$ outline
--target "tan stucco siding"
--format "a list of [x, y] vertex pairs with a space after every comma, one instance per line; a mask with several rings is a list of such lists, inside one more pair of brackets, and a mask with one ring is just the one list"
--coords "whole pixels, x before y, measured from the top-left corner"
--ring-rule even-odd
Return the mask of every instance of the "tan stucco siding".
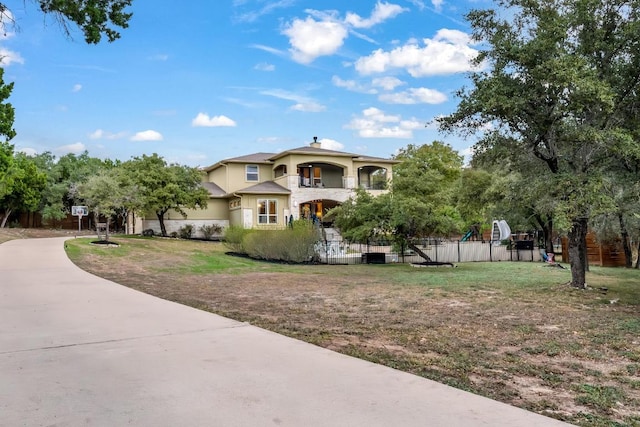
[[[210, 199], [207, 204], [207, 209], [183, 209], [187, 215], [186, 219], [201, 220], [229, 220], [229, 214], [228, 201], [225, 199]], [[178, 212], [171, 209], [164, 218], [177, 219], [183, 219], [182, 215]]]
[[227, 166], [221, 166], [216, 169], [208, 173], [207, 180], [208, 182], [212, 182], [216, 184], [225, 191], [229, 192], [228, 191], [228, 187]]
[[[245, 164], [235, 163], [230, 163], [228, 166], [228, 188], [224, 188], [229, 194], [239, 190], [244, 189], [259, 183], [272, 180], [273, 178], [272, 166], [268, 164], [261, 164], [249, 163]], [[258, 181], [247, 181], [246, 170], [247, 165], [258, 165]]]
[[[244, 195], [242, 199], [242, 209], [251, 209], [253, 212], [253, 226], [257, 228], [263, 227], [284, 226], [286, 225], [285, 220], [285, 212], [289, 213], [289, 199], [287, 195]], [[260, 224], [258, 217], [258, 200], [264, 200], [262, 199], [277, 200], [277, 224]]]

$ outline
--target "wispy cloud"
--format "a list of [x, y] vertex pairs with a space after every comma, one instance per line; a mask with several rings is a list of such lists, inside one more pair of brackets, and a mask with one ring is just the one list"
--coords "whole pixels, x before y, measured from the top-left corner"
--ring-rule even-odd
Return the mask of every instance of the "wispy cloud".
[[[295, 4], [296, 0], [281, 0], [269, 2], [265, 5], [259, 8], [252, 10], [237, 12], [234, 18], [235, 22], [246, 23], [250, 23], [254, 22], [263, 16], [271, 13], [277, 10], [289, 7]], [[237, 8], [244, 6], [250, 2], [243, 0], [234, 0], [233, 6]]]
[[60, 146], [54, 149], [55, 152], [62, 153], [68, 153], [79, 154], [85, 151], [86, 150], [86, 146], [81, 142], [75, 142], [77, 143]]
[[393, 104], [439, 104], [447, 101], [447, 96], [443, 93], [433, 89], [425, 88], [410, 88], [404, 91], [395, 93], [385, 93], [380, 95], [378, 99], [383, 102]]
[[115, 140], [124, 138], [127, 134], [126, 132], [122, 132], [114, 133], [105, 131], [102, 129], [97, 129], [88, 135], [90, 139], [95, 140], [99, 140], [103, 139], [108, 140]]
[[83, 87], [81, 84], [75, 84], [72, 89], [72, 92], [76, 93], [81, 91]]
[[290, 107], [291, 110], [305, 112], [318, 112], [325, 111], [326, 107], [309, 97], [295, 93], [279, 89], [272, 89], [270, 90], [264, 90], [260, 92], [260, 94], [294, 102], [295, 104]]
[[169, 55], [167, 54], [154, 54], [156, 55], [149, 56], [148, 59], [154, 61], [166, 61], [169, 59]]
[[256, 64], [254, 67], [255, 70], [262, 71], [270, 72], [275, 71], [275, 65], [263, 62]]

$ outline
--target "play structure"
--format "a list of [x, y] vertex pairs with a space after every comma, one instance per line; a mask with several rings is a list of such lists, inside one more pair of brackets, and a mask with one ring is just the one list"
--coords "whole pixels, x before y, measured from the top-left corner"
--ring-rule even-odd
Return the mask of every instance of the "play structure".
[[510, 239], [511, 235], [511, 230], [509, 226], [505, 220], [494, 220], [492, 224], [492, 228], [491, 239], [494, 243], [499, 245], [501, 241], [505, 240]]

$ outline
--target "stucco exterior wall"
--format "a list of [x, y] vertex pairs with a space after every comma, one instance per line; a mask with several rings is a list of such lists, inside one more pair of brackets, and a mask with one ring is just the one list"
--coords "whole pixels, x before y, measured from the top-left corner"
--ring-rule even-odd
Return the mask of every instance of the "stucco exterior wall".
[[[231, 163], [227, 166], [228, 170], [228, 187], [224, 189], [229, 193], [231, 193], [265, 181], [269, 181], [273, 179], [272, 165], [249, 163], [245, 164]], [[258, 181], [246, 181], [246, 165], [253, 165], [258, 165]]]
[[226, 166], [221, 166], [216, 169], [208, 173], [207, 178], [207, 182], [213, 182], [223, 189], [225, 191], [229, 192], [228, 189], [229, 185], [228, 184], [228, 175], [227, 177], [228, 169]]
[[[289, 213], [289, 197], [285, 195], [244, 195], [242, 199], [242, 208], [246, 211], [251, 209], [251, 219], [253, 227], [258, 228], [263, 228], [282, 227], [286, 225], [285, 220], [285, 211]], [[260, 224], [258, 220], [258, 200], [262, 199], [277, 200], [277, 224]]]
[[[188, 220], [229, 220], [229, 205], [227, 199], [210, 199], [207, 204], [207, 209], [184, 209]], [[165, 216], [165, 219], [183, 219], [182, 215], [178, 212], [174, 210], [169, 210]]]
[[[165, 219], [164, 221], [168, 236], [174, 232], [178, 233], [181, 227], [190, 224], [194, 226], [194, 233], [192, 237], [197, 238], [205, 238], [200, 228], [204, 225], [211, 225], [216, 224], [222, 227], [223, 229], [229, 227], [229, 221], [225, 220], [196, 220], [170, 219], [172, 220]], [[161, 235], [161, 229], [158, 219], [143, 221], [144, 229], [152, 229], [156, 235]], [[220, 235], [214, 236], [214, 238], [220, 238], [224, 232], [223, 230]]]

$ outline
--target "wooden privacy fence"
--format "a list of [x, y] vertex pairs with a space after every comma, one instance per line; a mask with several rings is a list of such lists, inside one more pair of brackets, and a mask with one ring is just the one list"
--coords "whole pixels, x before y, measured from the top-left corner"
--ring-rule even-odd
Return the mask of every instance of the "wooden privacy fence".
[[[497, 241], [472, 242], [450, 241], [438, 241], [434, 240], [417, 246], [435, 262], [459, 263], [466, 262], [517, 261], [541, 261], [540, 251], [536, 248], [532, 241], [526, 241], [527, 243], [516, 242], [510, 245], [504, 245]], [[359, 244], [336, 240], [332, 241], [323, 241], [316, 244], [316, 252], [319, 258], [320, 262], [330, 264], [394, 263], [418, 263], [426, 261], [408, 248], [396, 248], [388, 244]]]

